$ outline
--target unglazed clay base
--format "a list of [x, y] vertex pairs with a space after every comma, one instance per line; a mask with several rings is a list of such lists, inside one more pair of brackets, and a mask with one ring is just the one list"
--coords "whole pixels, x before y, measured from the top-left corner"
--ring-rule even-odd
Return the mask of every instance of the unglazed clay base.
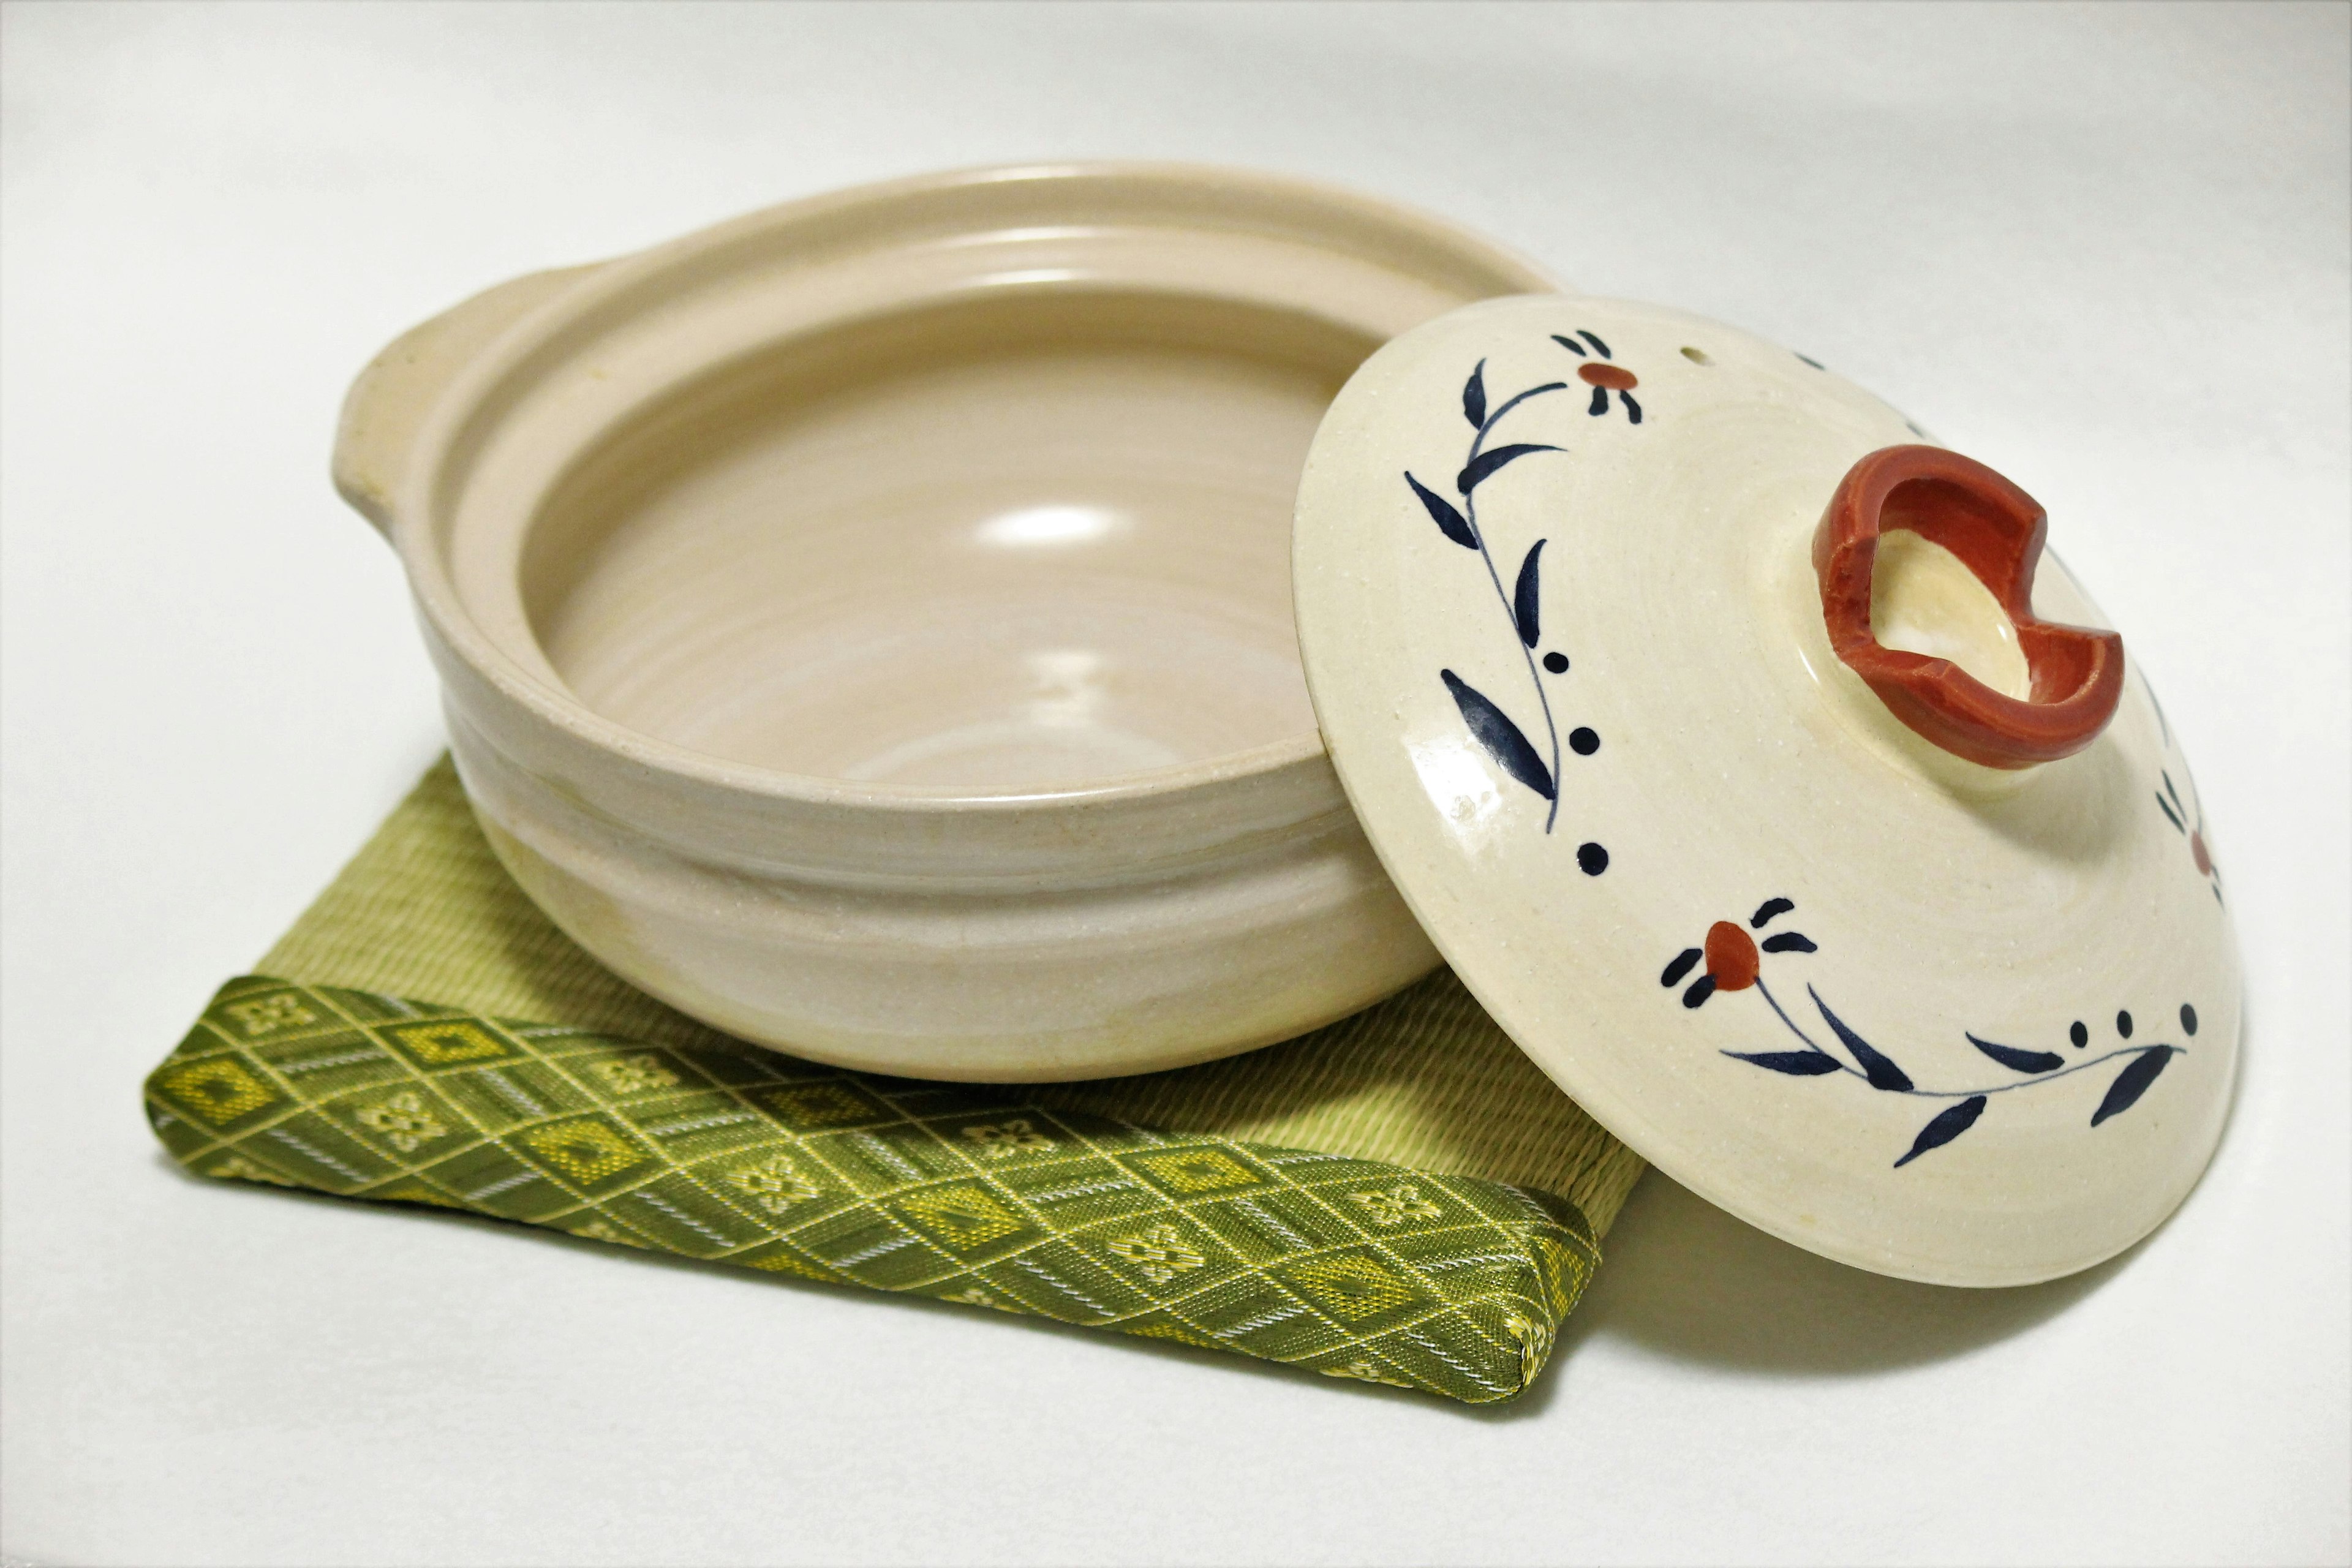
[[697, 752], [793, 774], [985, 790], [1053, 790], [1240, 752], [1313, 731], [1292, 621], [1287, 526], [1307, 447], [1331, 395], [1376, 342], [1315, 318], [1201, 297], [1079, 292], [956, 303], [853, 324], [685, 388], [601, 447], [543, 509], [523, 563], [532, 622], [550, 661], [581, 701], [620, 724]]

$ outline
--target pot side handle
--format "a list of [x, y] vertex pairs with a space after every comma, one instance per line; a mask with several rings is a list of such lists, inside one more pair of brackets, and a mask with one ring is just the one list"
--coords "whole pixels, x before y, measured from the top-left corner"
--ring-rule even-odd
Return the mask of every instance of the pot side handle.
[[442, 392], [486, 344], [519, 319], [603, 263], [534, 273], [499, 284], [407, 331], [377, 354], [355, 380], [342, 403], [331, 467], [337, 492], [388, 539], [392, 529], [394, 489], [415, 437]]

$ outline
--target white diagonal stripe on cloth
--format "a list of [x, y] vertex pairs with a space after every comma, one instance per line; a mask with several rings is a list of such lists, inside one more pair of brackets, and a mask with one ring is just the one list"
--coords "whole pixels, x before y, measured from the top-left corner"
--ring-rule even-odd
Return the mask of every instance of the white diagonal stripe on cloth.
[[1504, 1392], [1504, 1386], [1485, 1377], [1418, 1331], [1411, 1331], [1402, 1336], [1408, 1342], [1416, 1345], [1453, 1367], [1463, 1375], [1480, 1385], [1498, 1393]]
[[854, 1141], [866, 1149], [877, 1161], [885, 1164], [910, 1181], [922, 1181], [926, 1173], [870, 1131], [862, 1131], [851, 1135]]
[[1138, 1183], [1122, 1179], [1095, 1183], [1070, 1188], [1036, 1191], [1025, 1194], [1031, 1203], [1053, 1203], [1081, 1196], [1095, 1195], [1107, 1192], [1137, 1189]]
[[709, 1238], [719, 1246], [731, 1247], [740, 1245], [719, 1232], [702, 1224], [674, 1205], [650, 1193], [640, 1190], [634, 1194], [637, 1199], [680, 1224]]
[[1034, 1276], [1062, 1295], [1084, 1306], [1104, 1318], [1116, 1317], [1116, 1310], [1086, 1295], [1075, 1287], [1024, 1258], [1017, 1258], [1012, 1260], [1013, 1264]]
[[1219, 1338], [1233, 1338], [1297, 1317], [1309, 1310], [1302, 1304], [1294, 1302], [1242, 1322], [1216, 1331]]
[[481, 1069], [478, 1076], [503, 1098], [530, 1117], [543, 1117], [549, 1114], [546, 1108], [526, 1093], [495, 1068]]
[[268, 1136], [289, 1146], [314, 1163], [344, 1176], [356, 1184], [366, 1184], [368, 1177], [280, 1127], [268, 1130]]
[[329, 1068], [364, 1061], [383, 1059], [383, 1053], [373, 1047], [296, 1062], [281, 1061], [274, 1064], [278, 1071], [289, 1075]]
[[657, 1124], [646, 1123], [643, 1131], [656, 1136], [666, 1137], [719, 1126], [740, 1124], [762, 1120], [748, 1111], [732, 1111], [677, 1122]]
[[1295, 1247], [1302, 1249], [1311, 1248], [1313, 1243], [1267, 1212], [1252, 1199], [1243, 1198], [1232, 1201], [1234, 1208], [1247, 1215], [1270, 1233]]
[[919, 1245], [919, 1238], [909, 1234], [897, 1237], [862, 1251], [844, 1258], [830, 1260], [836, 1268], [846, 1269], [910, 1246]]
[[1419, 1267], [1429, 1272], [1434, 1273], [1471, 1267], [1498, 1265], [1508, 1266], [1524, 1262], [1523, 1255], [1500, 1252], [1491, 1252], [1450, 1258], [1423, 1263]]
[[468, 1201], [483, 1201], [524, 1184], [541, 1179], [537, 1172], [526, 1169], [487, 1185], [465, 1194]]

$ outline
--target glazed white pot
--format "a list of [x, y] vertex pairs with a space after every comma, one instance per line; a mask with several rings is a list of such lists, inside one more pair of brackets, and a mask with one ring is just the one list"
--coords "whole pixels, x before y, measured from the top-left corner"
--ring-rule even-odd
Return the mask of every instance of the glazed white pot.
[[407, 333], [366, 369], [347, 401], [334, 458], [338, 489], [392, 540], [408, 571], [467, 790], [500, 860], [563, 930], [632, 984], [738, 1037], [856, 1068], [970, 1080], [1048, 1079], [1151, 1070], [1253, 1048], [1348, 1015], [1428, 972], [1438, 957], [1367, 846], [1324, 750], [1300, 671], [1291, 614], [1289, 514], [1307, 448], [1330, 396], [1380, 343], [1469, 301], [1558, 286], [1483, 241], [1383, 204], [1266, 175], [1155, 166], [1055, 166], [930, 176], [777, 207], [626, 258], [509, 282]]

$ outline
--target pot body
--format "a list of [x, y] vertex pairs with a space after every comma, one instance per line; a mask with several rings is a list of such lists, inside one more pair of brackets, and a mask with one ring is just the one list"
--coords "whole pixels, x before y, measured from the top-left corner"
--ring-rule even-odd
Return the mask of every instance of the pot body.
[[[791, 205], [617, 261], [521, 279], [471, 300], [394, 342], [354, 385], [337, 445], [338, 488], [391, 537], [408, 569], [465, 785], [500, 860], [559, 926], [629, 982], [723, 1031], [797, 1055], [872, 1071], [969, 1080], [1054, 1079], [1158, 1069], [1273, 1043], [1348, 1015], [1428, 972], [1437, 957], [1358, 828], [1295, 680], [1286, 576], [1247, 585], [1265, 524], [1229, 521], [1277, 482], [1287, 448], [1266, 430], [1320, 414], [1312, 373], [1339, 377], [1387, 337], [1475, 299], [1550, 287], [1510, 256], [1426, 219], [1323, 188], [1218, 170], [1086, 165], [941, 175]], [[1115, 510], [1022, 503], [952, 535], [931, 528], [928, 491], [1002, 479], [1003, 447], [1081, 472], [1136, 425], [1166, 426], [1198, 448], [1129, 464], [1152, 496], [1192, 483], [1178, 527], [1139, 530], [1121, 577], [1022, 552], [1128, 524]], [[992, 659], [1027, 660], [1013, 721], [949, 724], [964, 689], [985, 693]], [[891, 419], [923, 416], [922, 453], [901, 459]], [[1087, 664], [1094, 634], [1153, 668]], [[1084, 611], [1078, 629], [1017, 645], [1023, 627]], [[1100, 719], [1123, 705], [1145, 715], [1142, 740]], [[1273, 551], [1286, 560], [1288, 471]], [[995, 344], [1028, 368], [1002, 379]], [[971, 536], [1013, 550], [961, 555]]]

